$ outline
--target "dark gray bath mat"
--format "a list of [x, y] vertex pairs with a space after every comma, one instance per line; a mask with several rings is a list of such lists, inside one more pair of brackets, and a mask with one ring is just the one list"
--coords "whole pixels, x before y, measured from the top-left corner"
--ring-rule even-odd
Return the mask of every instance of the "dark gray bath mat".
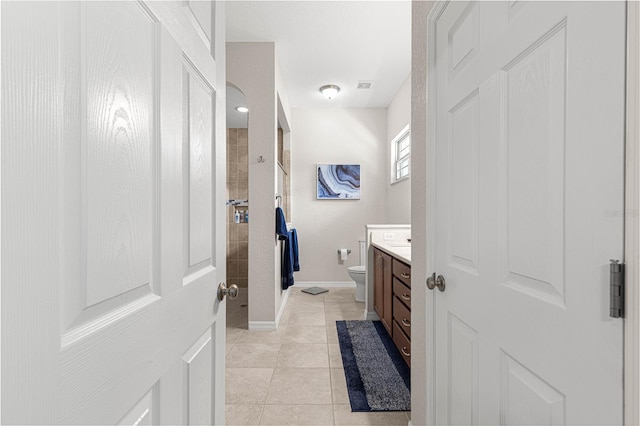
[[336, 321], [339, 342], [351, 407], [353, 412], [380, 411], [410, 411], [410, 371], [396, 347], [380, 321]]

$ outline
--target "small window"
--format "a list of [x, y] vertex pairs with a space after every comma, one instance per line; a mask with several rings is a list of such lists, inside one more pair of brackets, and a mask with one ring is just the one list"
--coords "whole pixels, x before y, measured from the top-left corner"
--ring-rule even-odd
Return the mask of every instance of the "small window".
[[393, 156], [394, 160], [393, 165], [393, 181], [395, 182], [403, 179], [409, 176], [410, 172], [410, 133], [408, 125], [392, 142]]

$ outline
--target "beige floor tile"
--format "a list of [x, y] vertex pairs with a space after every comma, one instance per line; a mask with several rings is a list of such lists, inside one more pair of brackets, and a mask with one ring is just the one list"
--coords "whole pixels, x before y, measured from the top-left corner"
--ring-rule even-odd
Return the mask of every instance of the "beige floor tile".
[[330, 373], [328, 368], [319, 368], [315, 369], [307, 368], [280, 368], [275, 370], [269, 388], [266, 400], [268, 404], [332, 404], [331, 392]]
[[337, 329], [334, 323], [333, 326], [326, 326], [327, 334], [327, 341], [329, 344], [333, 343], [337, 343], [339, 342], [338, 338]]
[[271, 368], [275, 367], [281, 345], [277, 343], [236, 343], [226, 358], [226, 363], [227, 367], [236, 368]]
[[298, 290], [290, 295], [290, 299], [295, 300], [296, 305], [317, 304], [324, 305], [324, 293], [316, 295], [313, 295], [301, 292], [302, 291]]
[[325, 303], [325, 312], [330, 313], [342, 313], [351, 314], [356, 312], [360, 312], [360, 310], [357, 306], [355, 302], [340, 302], [336, 303]]
[[331, 368], [331, 372], [332, 398], [334, 404], [350, 404], [349, 399], [348, 392], [344, 370], [341, 368]]
[[226, 405], [225, 410], [225, 425], [228, 426], [253, 425], [259, 425], [261, 416], [263, 411], [263, 405]]
[[324, 310], [317, 312], [293, 311], [289, 319], [288, 325], [301, 326], [324, 326], [326, 318], [325, 315]]
[[326, 327], [322, 326], [303, 326], [289, 325], [286, 330], [283, 343], [327, 343], [327, 334]]
[[336, 319], [336, 318], [331, 317], [327, 319], [326, 315], [325, 318], [325, 325], [327, 328], [327, 329], [331, 328], [336, 329], [336, 321], [344, 320], [341, 317]]
[[226, 330], [226, 344], [228, 345], [232, 345], [237, 342], [237, 341], [240, 337], [246, 330], [245, 330], [238, 328], [227, 327]]
[[289, 323], [290, 318], [290, 314], [283, 314], [279, 321], [277, 325], [278, 329], [283, 328], [281, 327], [286, 327]]
[[284, 317], [289, 315], [293, 309], [294, 306], [296, 306], [296, 303], [291, 303], [295, 301], [294, 300], [293, 298], [289, 297], [287, 301], [287, 303], [283, 310], [282, 315]]
[[324, 299], [325, 303], [334, 303], [355, 302], [355, 288], [339, 288], [337, 289], [332, 289], [327, 293], [324, 294]]
[[236, 404], [247, 405], [264, 404], [268, 393], [274, 370], [270, 368], [226, 368], [226, 402], [229, 404]]
[[287, 326], [280, 326], [277, 330], [273, 331], [246, 331], [237, 339], [236, 343], [283, 343], [285, 339], [286, 330]]
[[[277, 331], [267, 332], [251, 332], [247, 330], [247, 308], [240, 305], [246, 302], [246, 294], [241, 294], [245, 299], [227, 305], [227, 345], [227, 425], [245, 424], [298, 425], [326, 424], [355, 425], [399, 425], [406, 426], [410, 417], [410, 412], [387, 412], [351, 413], [335, 322], [336, 320], [363, 319], [364, 303], [354, 301], [355, 288], [333, 288], [327, 293], [315, 296], [301, 293], [300, 289], [292, 288]], [[252, 365], [278, 366], [276, 368], [256, 368]], [[309, 366], [297, 368], [293, 366]]]
[[291, 315], [302, 314], [319, 314], [325, 312], [325, 305], [321, 303], [319, 304], [305, 304], [294, 306], [291, 311]]
[[363, 313], [354, 311], [349, 313], [335, 313], [329, 312], [325, 313], [326, 325], [331, 326], [329, 325], [335, 326], [335, 321], [344, 320], [363, 320]]
[[291, 308], [291, 304], [288, 302], [287, 301], [287, 306], [282, 313], [281, 317], [280, 318], [280, 322], [288, 320], [293, 309]]
[[292, 301], [292, 299], [290, 297], [289, 300], [288, 299], [287, 304], [282, 312], [281, 317], [281, 319], [286, 316], [289, 316], [290, 314], [293, 310], [293, 306], [295, 306], [295, 303], [291, 303]]
[[261, 425], [333, 425], [333, 409], [332, 405], [266, 405], [261, 420]]
[[280, 352], [277, 359], [276, 368], [329, 368], [329, 358], [327, 344], [292, 343], [282, 344]]
[[396, 426], [407, 426], [407, 418], [405, 412], [351, 412], [351, 407], [347, 404], [343, 405], [334, 405], [334, 420], [336, 425], [373, 425]]
[[228, 343], [225, 347], [225, 357], [228, 356], [231, 351], [235, 345], [235, 343], [230, 345]]
[[292, 295], [302, 296], [304, 297], [315, 296], [313, 295], [302, 291], [306, 289], [305, 287], [293, 287], [292, 290]]
[[339, 344], [328, 344], [329, 360], [330, 368], [338, 368], [342, 369], [343, 365], [341, 353], [340, 349]]
[[306, 295], [302, 296], [299, 296], [293, 299], [295, 302], [294, 306], [297, 307], [304, 306], [308, 307], [309, 306], [324, 306], [324, 299], [322, 295]]

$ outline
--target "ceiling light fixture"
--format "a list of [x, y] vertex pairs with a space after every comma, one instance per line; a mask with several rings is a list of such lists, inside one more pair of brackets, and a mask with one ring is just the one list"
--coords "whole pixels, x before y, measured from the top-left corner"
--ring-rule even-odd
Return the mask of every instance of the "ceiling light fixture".
[[234, 108], [237, 109], [235, 110], [242, 113], [246, 113], [250, 110], [245, 106], [238, 106]]
[[329, 100], [330, 100], [340, 92], [340, 88], [336, 85], [326, 85], [324, 86], [323, 86], [319, 89], [322, 94]]

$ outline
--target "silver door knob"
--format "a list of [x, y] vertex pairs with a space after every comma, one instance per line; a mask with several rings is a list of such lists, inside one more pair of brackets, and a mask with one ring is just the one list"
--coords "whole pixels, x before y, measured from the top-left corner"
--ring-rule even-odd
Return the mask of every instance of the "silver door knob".
[[432, 290], [437, 287], [439, 291], [443, 292], [445, 290], [446, 284], [445, 279], [442, 275], [438, 275], [437, 278], [435, 273], [434, 273], [429, 277], [427, 279], [426, 286], [427, 284], [428, 289]]
[[231, 284], [228, 288], [224, 282], [223, 282], [219, 284], [218, 291], [218, 300], [221, 301], [223, 300], [225, 296], [227, 296], [232, 300], [237, 298], [239, 290], [236, 284]]

